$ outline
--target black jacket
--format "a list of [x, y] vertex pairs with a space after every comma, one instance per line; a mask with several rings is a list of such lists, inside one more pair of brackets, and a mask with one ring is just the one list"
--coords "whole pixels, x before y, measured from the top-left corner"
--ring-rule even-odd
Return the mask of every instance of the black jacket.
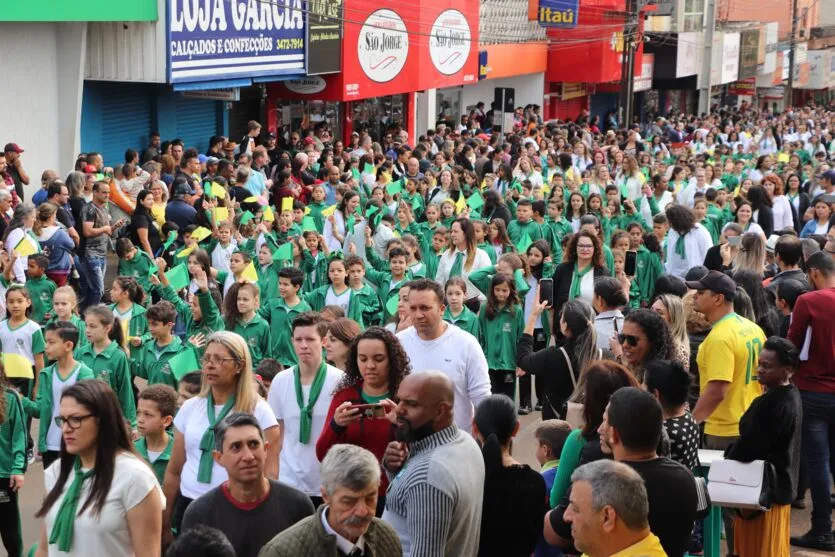
[[[563, 306], [568, 300], [573, 277], [574, 263], [572, 262], [560, 263], [555, 269], [553, 278], [554, 284], [554, 308], [555, 322], [557, 322]], [[593, 271], [595, 279], [605, 276], [610, 276], [610, 271], [604, 266], [596, 266]], [[559, 331], [559, 327], [554, 327], [553, 331]]]

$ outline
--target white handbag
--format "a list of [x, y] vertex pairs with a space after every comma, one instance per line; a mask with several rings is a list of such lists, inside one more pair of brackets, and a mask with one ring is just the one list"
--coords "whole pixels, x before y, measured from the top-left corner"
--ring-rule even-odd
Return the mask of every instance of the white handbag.
[[712, 504], [716, 506], [760, 510], [766, 510], [770, 508], [775, 475], [773, 466], [768, 462], [761, 460], [756, 460], [749, 463], [745, 463], [733, 460], [717, 460], [712, 463], [708, 475], [708, 490]]

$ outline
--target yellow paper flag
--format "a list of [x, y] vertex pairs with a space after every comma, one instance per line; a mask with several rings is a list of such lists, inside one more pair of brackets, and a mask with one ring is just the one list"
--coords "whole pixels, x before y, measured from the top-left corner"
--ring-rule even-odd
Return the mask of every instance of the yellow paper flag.
[[466, 207], [466, 199], [463, 194], [460, 194], [458, 200], [455, 205], [456, 213], [458, 214], [462, 212]]
[[2, 357], [5, 375], [8, 378], [20, 378], [33, 379], [34, 377], [32, 364], [28, 359], [21, 355], [12, 353], [2, 353]]
[[257, 272], [253, 263], [254, 262], [250, 262], [244, 270], [241, 276], [245, 280], [251, 282], [257, 282], [258, 279]]
[[392, 180], [392, 177], [390, 173], [386, 172], [381, 172], [380, 175], [380, 182], [383, 186], [384, 185], [388, 183]]
[[258, 201], [258, 197], [255, 196], [251, 196], [243, 200], [246, 203], [257, 203]]
[[14, 248], [14, 252], [16, 252], [18, 256], [22, 257], [26, 257], [34, 254], [38, 252], [37, 248], [33, 243], [25, 234]]
[[327, 209], [322, 210], [321, 215], [326, 218], [329, 217], [335, 213], [337, 207], [336, 205], [332, 205], [332, 206], [325, 208]]
[[221, 185], [215, 182], [211, 182], [211, 188], [212, 194], [216, 197], [222, 199], [226, 197], [227, 192], [225, 188]]
[[215, 224], [229, 220], [229, 209], [226, 207], [217, 207], [213, 209], [214, 214], [214, 218]]
[[181, 258], [187, 257], [189, 255], [197, 248], [196, 244], [192, 245], [192, 246], [185, 248], [178, 253], [177, 252], [176, 257]]
[[790, 158], [790, 157], [789, 153], [783, 152], [779, 152], [778, 155], [777, 159], [779, 163], [785, 163], [789, 162]]
[[305, 215], [310, 215], [308, 214], [312, 211], [311, 210], [309, 206], [306, 206], [304, 212]]
[[191, 238], [198, 242], [199, 242], [208, 237], [212, 234], [211, 230], [204, 227], [199, 227], [191, 233]]
[[273, 211], [271, 207], [270, 206], [266, 206], [263, 211], [262, 220], [266, 221], [267, 222], [275, 222], [275, 216]]
[[292, 197], [286, 197], [282, 199], [281, 210], [283, 212], [288, 211], [292, 212], [293, 210], [294, 198]]

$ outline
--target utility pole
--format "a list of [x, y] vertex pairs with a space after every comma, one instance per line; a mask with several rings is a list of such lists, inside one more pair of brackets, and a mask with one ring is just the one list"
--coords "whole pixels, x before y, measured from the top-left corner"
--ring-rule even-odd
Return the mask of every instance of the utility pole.
[[707, 0], [707, 5], [705, 27], [702, 66], [700, 71], [701, 81], [698, 110], [699, 114], [710, 112], [711, 102], [711, 75], [712, 55], [714, 35], [716, 20], [716, 0]]
[[634, 93], [634, 68], [636, 44], [636, 37], [638, 29], [638, 13], [637, 0], [626, 0], [626, 16], [625, 20], [623, 46], [620, 100], [619, 98], [621, 123], [622, 127], [627, 128], [632, 124]]
[[791, 6], [791, 34], [789, 46], [789, 71], [787, 89], [783, 98], [787, 101], [787, 108], [793, 106], [793, 94], [794, 76], [796, 60], [796, 44], [798, 17], [797, 16], [797, 0], [792, 0]]

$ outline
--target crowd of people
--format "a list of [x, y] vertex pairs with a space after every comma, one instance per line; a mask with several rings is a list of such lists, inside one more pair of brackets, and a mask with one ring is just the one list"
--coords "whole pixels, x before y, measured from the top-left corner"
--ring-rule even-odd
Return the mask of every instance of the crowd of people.
[[[157, 134], [116, 162], [85, 152], [65, 179], [47, 169], [31, 201], [26, 199], [25, 150], [11, 142], [0, 156], [1, 309], [0, 490], [0, 536], [10, 556], [32, 555], [458, 557], [698, 555], [703, 549], [699, 448], [714, 449], [741, 463], [764, 459], [776, 474], [767, 510], [723, 513], [728, 555], [788, 556], [792, 545], [832, 552], [830, 440], [835, 429], [835, 169], [835, 111], [814, 105], [771, 114], [744, 105], [699, 116], [674, 114], [622, 129], [608, 119], [603, 130], [585, 111], [574, 120], [543, 122], [535, 106], [518, 109], [513, 130], [491, 130], [480, 108], [452, 128], [442, 123], [413, 140], [395, 124], [381, 138], [359, 129], [345, 145], [322, 123], [278, 137], [253, 120], [239, 143], [214, 136], [206, 153]], [[43, 461], [46, 495], [35, 517], [20, 517], [18, 498], [31, 463]], [[535, 434], [537, 470], [513, 458], [520, 416], [541, 411]], [[806, 534], [790, 538], [791, 508], [805, 508], [811, 491], [811, 526]], [[37, 545], [26, 549], [20, 534], [21, 520], [39, 521]]]

